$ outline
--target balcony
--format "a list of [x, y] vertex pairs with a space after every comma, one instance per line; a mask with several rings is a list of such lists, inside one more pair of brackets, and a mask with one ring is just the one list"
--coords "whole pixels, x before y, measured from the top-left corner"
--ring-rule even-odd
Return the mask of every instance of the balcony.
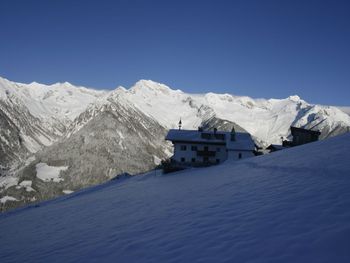
[[201, 151], [197, 151], [197, 156], [204, 157], [215, 157], [216, 153], [215, 151], [208, 151], [205, 150]]

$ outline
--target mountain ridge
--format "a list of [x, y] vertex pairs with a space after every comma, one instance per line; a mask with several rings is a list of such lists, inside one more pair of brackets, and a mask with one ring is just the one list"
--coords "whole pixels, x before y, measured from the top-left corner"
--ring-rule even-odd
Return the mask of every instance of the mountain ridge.
[[[182, 118], [183, 128], [196, 129], [204, 121], [214, 117], [233, 122], [248, 131], [254, 136], [267, 144], [280, 142], [280, 137], [289, 137], [289, 125], [310, 127], [323, 119], [327, 118], [325, 125], [321, 129], [340, 126], [350, 126], [350, 116], [335, 107], [307, 103], [296, 94], [283, 99], [256, 99], [246, 96], [238, 96], [226, 93], [218, 94], [211, 92], [200, 94], [192, 94], [184, 92], [179, 89], [175, 90], [164, 84], [145, 79], [141, 79], [128, 89], [121, 86], [109, 91], [82, 87], [66, 82], [47, 85], [34, 82], [29, 84], [17, 83], [0, 77], [0, 100], [14, 107], [25, 107], [33, 117], [39, 120], [43, 128], [49, 130], [57, 137], [64, 135], [68, 128], [78, 116], [88, 109], [90, 105], [103, 104], [108, 101], [119, 100], [133, 105], [145, 114], [154, 119], [167, 129], [176, 127], [178, 120]], [[50, 143], [58, 139], [52, 138]], [[329, 132], [322, 136], [327, 137]]]
[[[108, 101], [118, 101], [133, 105], [146, 115], [154, 119], [167, 129], [176, 127], [180, 117], [183, 123], [183, 128], [194, 129], [213, 117], [235, 123], [264, 143], [266, 147], [269, 143], [280, 143], [280, 138], [290, 136], [289, 129], [290, 125], [297, 126], [312, 127], [319, 121], [327, 119], [320, 128], [323, 139], [334, 133], [332, 129], [342, 130], [350, 125], [350, 116], [335, 107], [310, 104], [303, 100], [296, 94], [283, 99], [256, 99], [246, 96], [238, 96], [226, 93], [218, 94], [211, 92], [200, 94], [192, 94], [184, 92], [179, 89], [175, 90], [164, 84], [145, 79], [141, 79], [128, 89], [121, 86], [109, 91], [75, 86], [69, 82], [57, 83], [47, 85], [34, 82], [29, 84], [17, 83], [0, 77], [0, 100], [12, 109], [20, 107], [27, 111], [35, 118], [42, 128], [52, 134], [48, 141], [42, 135], [34, 136], [34, 140], [39, 142], [39, 145], [50, 145], [66, 133], [76, 118], [92, 105], [104, 104]], [[24, 133], [23, 137], [25, 143], [27, 137], [33, 138]], [[32, 148], [38, 150], [42, 147], [37, 146]], [[2, 135], [2, 145], [6, 141]], [[17, 127], [18, 131], [24, 127]], [[28, 152], [36, 152], [29, 149]]]
[[[282, 99], [254, 99], [247, 96], [238, 96], [230, 94], [218, 94], [211, 92], [203, 94], [189, 94], [178, 89], [174, 90], [166, 85], [149, 80], [140, 80], [128, 89], [120, 86], [110, 91], [79, 87], [69, 83], [57, 83], [50, 85], [32, 83], [28, 85], [9, 81], [0, 77], [0, 196], [11, 195], [16, 201], [7, 200], [0, 210], [38, 200], [44, 200], [83, 187], [105, 181], [120, 173], [136, 174], [155, 167], [161, 160], [171, 155], [171, 145], [163, 140], [168, 129], [176, 128], [180, 117], [184, 129], [196, 129], [201, 126], [210, 129], [216, 128], [226, 130], [234, 129], [251, 133], [257, 144], [265, 147], [271, 143], [280, 143], [282, 137], [287, 139], [290, 135], [289, 126], [310, 128], [322, 121], [319, 127], [322, 139], [350, 131], [350, 116], [334, 107], [310, 104], [295, 95]], [[59, 175], [61, 179], [51, 182], [44, 182], [37, 177], [39, 167], [64, 167]], [[31, 186], [25, 188], [21, 185]]]

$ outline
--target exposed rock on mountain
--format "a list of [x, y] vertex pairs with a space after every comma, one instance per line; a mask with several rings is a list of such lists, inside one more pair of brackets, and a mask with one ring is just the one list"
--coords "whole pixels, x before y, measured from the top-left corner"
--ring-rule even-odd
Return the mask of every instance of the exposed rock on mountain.
[[26, 203], [53, 197], [108, 180], [121, 173], [136, 174], [151, 169], [163, 159], [171, 154], [171, 146], [164, 141], [164, 136], [169, 128], [176, 128], [181, 117], [184, 129], [196, 129], [200, 126], [209, 129], [231, 130], [233, 126], [236, 131], [247, 131], [252, 134], [258, 144], [266, 146], [271, 143], [280, 143], [282, 137], [287, 138], [290, 134], [290, 126], [310, 128], [314, 127], [322, 132], [321, 139], [350, 131], [350, 116], [335, 107], [312, 105], [295, 96], [291, 96], [285, 99], [255, 99], [227, 94], [188, 94], [178, 90], [174, 90], [162, 84], [147, 80], [141, 80], [129, 89], [121, 87], [111, 91], [101, 91], [75, 86], [69, 83], [57, 83], [49, 86], [37, 83], [26, 84], [16, 83], [0, 77], [0, 198], [4, 198], [0, 210]]
[[131, 174], [135, 174], [149, 170], [159, 163], [159, 160], [166, 158], [170, 153], [170, 147], [165, 142], [164, 138], [166, 133], [166, 129], [158, 124], [155, 120], [146, 116], [131, 105], [116, 100], [112, 102], [107, 101], [106, 104], [91, 106], [74, 121], [71, 126], [68, 135], [63, 138], [58, 142], [38, 153], [38, 159], [41, 162], [56, 165], [61, 165], [70, 167], [62, 174], [68, 187], [76, 189], [83, 186], [97, 184], [112, 178], [117, 174], [127, 172]]
[[20, 165], [28, 156], [49, 145], [61, 138], [68, 126], [90, 103], [95, 101], [98, 97], [103, 95], [105, 92], [80, 87], [76, 87], [68, 83], [58, 83], [49, 86], [37, 83], [25, 84], [12, 82], [0, 77], [0, 156], [0, 165], [8, 168]]
[[235, 123], [231, 121], [225, 120], [220, 119], [216, 117], [212, 117], [208, 119], [203, 121], [201, 125], [201, 127], [205, 130], [212, 130], [215, 128], [222, 131], [230, 131], [234, 128], [235, 131], [238, 132], [247, 132], [245, 129]]
[[[7, 203], [10, 205], [48, 199], [63, 194], [65, 190], [74, 190], [104, 182], [111, 179], [118, 174], [124, 173], [135, 174], [147, 171], [153, 168], [163, 159], [167, 158], [170, 154], [171, 149], [169, 144], [165, 143], [164, 138], [167, 130], [151, 118], [146, 116], [132, 105], [128, 105], [125, 101], [117, 99], [111, 101], [106, 100], [91, 106], [77, 118], [70, 126], [65, 136], [57, 142], [37, 153], [34, 161], [18, 172], [19, 178], [31, 182], [31, 187], [36, 191], [27, 192], [14, 186], [2, 193], [15, 198], [19, 201]], [[38, 177], [38, 167], [41, 163], [51, 168], [64, 167], [59, 174], [59, 180], [50, 180], [45, 182]], [[6, 203], [3, 208], [7, 208]]]
[[[23, 105], [17, 98], [8, 97], [6, 100], [0, 100], [0, 165], [8, 169], [20, 165], [29, 155], [34, 153], [41, 149], [43, 146], [47, 146], [60, 137], [53, 130], [45, 126], [42, 120], [32, 115], [29, 111], [27, 107]], [[59, 126], [56, 131], [57, 133], [59, 130]]]

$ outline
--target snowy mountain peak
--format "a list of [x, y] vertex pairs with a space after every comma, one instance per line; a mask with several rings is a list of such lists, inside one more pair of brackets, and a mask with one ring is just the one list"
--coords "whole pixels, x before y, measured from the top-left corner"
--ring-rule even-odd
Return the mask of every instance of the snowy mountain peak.
[[[96, 90], [82, 87], [77, 87], [67, 82], [47, 85], [34, 82], [30, 84], [15, 83], [0, 77], [0, 180], [3, 173], [27, 163], [28, 157], [34, 153], [47, 163], [56, 161], [64, 166], [73, 165], [68, 172], [71, 178], [78, 176], [87, 184], [84, 177], [95, 181], [97, 173], [102, 176], [106, 170], [108, 176], [112, 175], [117, 167], [123, 172], [132, 170], [133, 174], [137, 172], [134, 163], [141, 166], [145, 163], [154, 165], [156, 158], [160, 159], [171, 154], [164, 140], [167, 128], [176, 128], [180, 118], [184, 129], [196, 129], [200, 126], [230, 130], [235, 126], [250, 133], [260, 145], [267, 146], [272, 143], [281, 143], [281, 137], [289, 137], [291, 126], [311, 128], [317, 125], [317, 130], [321, 131], [321, 139], [350, 131], [350, 116], [334, 107], [310, 104], [295, 96], [283, 99], [256, 99], [228, 94], [216, 94], [211, 92], [206, 94], [190, 94], [177, 90], [173, 90], [166, 85], [149, 80], [141, 80], [129, 89], [119, 87], [111, 91]], [[121, 162], [126, 164], [123, 169], [118, 162], [126, 156], [129, 158]], [[18, 192], [17, 200], [22, 199], [22, 193]], [[91, 167], [99, 167], [97, 171]], [[111, 158], [111, 152], [116, 154]], [[135, 153], [134, 158], [129, 157]], [[143, 151], [143, 155], [138, 154]]]
[[11, 82], [9, 80], [5, 78], [0, 76], [0, 83], [9, 82]]
[[33, 87], [41, 85], [44, 86], [44, 85], [35, 81], [32, 82], [27, 85], [29, 86], [33, 86]]
[[34, 82], [30, 84], [15, 83], [0, 77], [0, 98], [9, 101], [19, 101], [26, 106], [32, 115], [37, 117], [52, 125], [57, 123], [68, 125], [92, 104], [99, 106], [115, 102], [125, 105], [133, 105], [140, 111], [156, 120], [165, 128], [175, 128], [180, 117], [183, 119], [183, 127], [187, 129], [197, 129], [205, 118], [214, 117], [233, 122], [243, 128], [257, 138], [267, 143], [275, 143], [280, 142], [280, 136], [288, 136], [290, 125], [311, 123], [316, 117], [320, 119], [327, 118], [328, 120], [321, 125], [329, 127], [328, 133], [337, 126], [350, 127], [350, 116], [332, 107], [308, 104], [296, 94], [285, 99], [255, 99], [245, 96], [237, 96], [229, 94], [218, 94], [210, 92], [206, 94], [191, 94], [185, 93], [180, 90], [174, 90], [166, 85], [150, 80], [141, 79], [128, 89], [120, 86], [112, 91], [104, 91], [75, 86], [68, 82], [45, 85]]
[[114, 91], [119, 90], [125, 92], [128, 90], [126, 88], [122, 86], [118, 86]]
[[287, 99], [295, 102], [299, 102], [303, 100], [297, 95], [291, 95], [293, 96], [289, 96]]
[[132, 93], [146, 93], [150, 92], [155, 93], [160, 92], [168, 94], [170, 93], [179, 92], [179, 90], [174, 90], [164, 84], [152, 81], [153, 80], [139, 80], [136, 84], [128, 90]]
[[6, 99], [11, 98], [11, 100], [15, 99], [17, 103], [23, 105], [28, 108], [29, 112], [33, 115], [52, 125], [58, 122], [62, 123], [70, 122], [86, 109], [89, 104], [94, 102], [99, 97], [106, 93], [105, 91], [94, 90], [81, 87], [77, 87], [68, 82], [60, 83], [56, 83], [51, 85], [47, 85], [34, 82], [27, 84], [12, 82], [0, 77], [0, 97]]
[[22, 84], [22, 86], [25, 86], [35, 88], [41, 87], [44, 88], [49, 89], [58, 87], [59, 88], [78, 88], [78, 87], [66, 81], [64, 82], [58, 82], [51, 84], [47, 84], [39, 83], [35, 81], [32, 82], [28, 84]]
[[78, 87], [74, 85], [69, 82], [65, 81], [66, 82], [58, 82], [52, 85], [53, 86], [66, 87], [64, 88]]
[[134, 86], [145, 86], [152, 87], [161, 85], [165, 86], [167, 86], [161, 83], [157, 82], [156, 82], [152, 80], [140, 79], [140, 80], [136, 82]]

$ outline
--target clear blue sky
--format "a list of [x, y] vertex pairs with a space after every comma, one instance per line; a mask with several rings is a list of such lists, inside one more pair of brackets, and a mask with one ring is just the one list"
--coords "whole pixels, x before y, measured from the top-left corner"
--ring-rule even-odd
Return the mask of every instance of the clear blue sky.
[[25, 83], [33, 81], [48, 83], [68, 81], [74, 84], [98, 88], [112, 89], [119, 85], [128, 87], [140, 79], [151, 79], [188, 92], [202, 93], [210, 91], [257, 97], [270, 97], [281, 98], [296, 94], [309, 102], [336, 105], [350, 105], [350, 1], [333, 0], [327, 1], [298, 0], [254, 1], [247, 0], [237, 1], [144, 0], [106, 1], [68, 1], [0, 0], [0, 76], [16, 81]]

